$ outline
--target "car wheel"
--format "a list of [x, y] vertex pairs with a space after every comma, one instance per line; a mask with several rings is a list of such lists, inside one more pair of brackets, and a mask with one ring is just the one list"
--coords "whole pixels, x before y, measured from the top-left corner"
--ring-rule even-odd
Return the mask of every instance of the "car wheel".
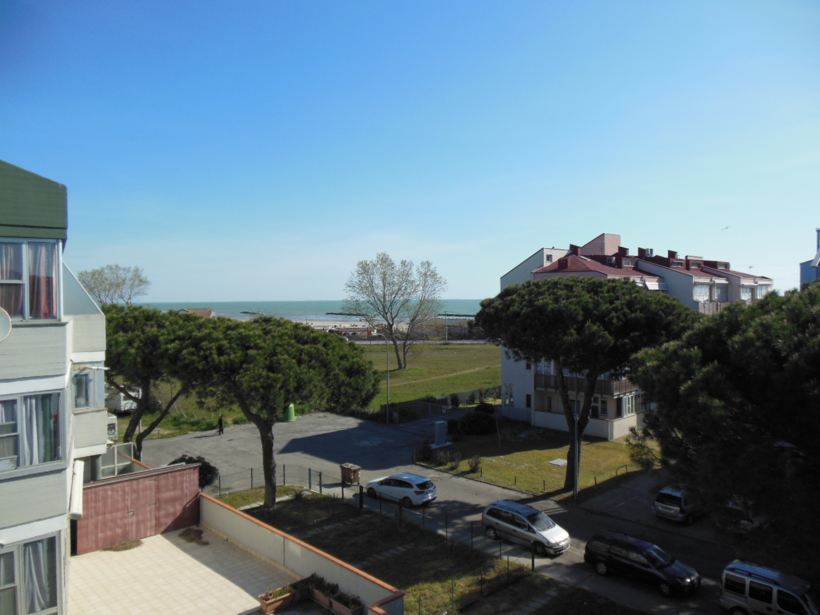
[[595, 564], [596, 572], [602, 576], [606, 576], [609, 572], [608, 566], [604, 561], [600, 561]]
[[485, 528], [485, 533], [487, 537], [495, 541], [498, 537], [496, 530], [493, 528], [489, 526]]
[[664, 581], [659, 584], [659, 589], [662, 595], [668, 597], [672, 594], [672, 589], [671, 585], [667, 582]]
[[367, 488], [367, 493], [368, 497], [376, 499], [375, 498], [377, 497], [377, 493], [375, 489], [371, 487]]
[[540, 542], [536, 542], [532, 544], [536, 555], [541, 556], [547, 556], [547, 550], [544, 544]]
[[694, 515], [690, 514], [685, 518], [685, 523], [689, 526], [690, 526], [694, 523], [695, 517], [694, 519]]
[[409, 497], [405, 497], [402, 501], [402, 505], [406, 508], [411, 508], [413, 504], [410, 498]]

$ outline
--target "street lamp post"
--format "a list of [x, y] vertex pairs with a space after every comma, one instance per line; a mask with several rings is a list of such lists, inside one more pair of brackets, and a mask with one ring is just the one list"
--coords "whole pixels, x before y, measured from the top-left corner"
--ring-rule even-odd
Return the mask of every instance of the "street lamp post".
[[573, 501], [577, 501], [579, 477], [579, 464], [580, 444], [578, 440], [578, 421], [580, 417], [578, 381], [578, 375], [576, 372], [575, 377], [575, 399], [573, 404], [574, 430], [574, 434], [573, 439], [575, 452], [573, 461], [574, 469], [573, 494]]

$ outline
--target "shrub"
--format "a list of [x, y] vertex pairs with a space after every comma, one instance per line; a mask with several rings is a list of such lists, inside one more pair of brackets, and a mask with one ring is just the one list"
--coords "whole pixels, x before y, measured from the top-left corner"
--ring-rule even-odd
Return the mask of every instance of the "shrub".
[[187, 455], [182, 455], [182, 456], [170, 462], [168, 465], [183, 463], [188, 464], [197, 463], [201, 463], [199, 470], [199, 483], [200, 489], [202, 489], [213, 483], [217, 479], [219, 472], [217, 468], [208, 462], [201, 456], [195, 457]]
[[460, 465], [462, 456], [461, 452], [455, 451], [451, 457], [448, 464], [448, 468], [452, 471], [457, 471]]
[[232, 425], [240, 425], [249, 423], [249, 420], [243, 415], [240, 415], [233, 417], [230, 421]]
[[418, 450], [418, 460], [428, 462], [432, 460], [433, 456], [433, 450], [430, 441], [426, 440], [422, 446]]
[[474, 405], [476, 401], [476, 396], [475, 392], [470, 392], [467, 397], [467, 401], [466, 399], [468, 405]]
[[437, 398], [433, 395], [427, 395], [423, 397], [421, 401], [429, 403], [437, 403]]
[[482, 461], [481, 456], [476, 455], [468, 460], [468, 464], [471, 473], [477, 473], [481, 469], [481, 465]]
[[459, 419], [447, 419], [447, 431], [448, 435], [458, 434], [460, 431], [459, 423]]
[[449, 397], [450, 402], [450, 406], [454, 408], [458, 408], [460, 405], [460, 399], [458, 394], [456, 393], [452, 393]]
[[484, 402], [482, 402], [475, 407], [475, 411], [491, 415], [495, 415], [495, 407], [491, 404]]
[[495, 417], [482, 412], [473, 412], [464, 416], [461, 421], [461, 431], [466, 435], [485, 435], [495, 433], [497, 430]]
[[486, 399], [486, 392], [485, 388], [482, 387], [478, 389], [478, 399], [479, 403], [484, 403]]
[[450, 456], [449, 451], [444, 450], [440, 450], [436, 452], [436, 465], [448, 465], [450, 462]]

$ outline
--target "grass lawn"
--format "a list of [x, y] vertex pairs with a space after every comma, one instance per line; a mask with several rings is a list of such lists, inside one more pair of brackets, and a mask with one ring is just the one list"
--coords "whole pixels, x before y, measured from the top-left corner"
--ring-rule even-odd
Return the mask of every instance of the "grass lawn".
[[[357, 509], [330, 497], [311, 494], [307, 497], [279, 502], [272, 512], [252, 508], [246, 512], [406, 592], [405, 612], [409, 614], [467, 613], [478, 615], [515, 612], [533, 598], [543, 596], [550, 588], [557, 588], [558, 596], [552, 601], [560, 601], [568, 610], [553, 610], [545, 608], [538, 613], [580, 613], [624, 615], [637, 615], [639, 611], [624, 609], [593, 594], [557, 584], [543, 576], [530, 574], [528, 567], [511, 564], [464, 545], [451, 543], [442, 536], [396, 519]], [[246, 497], [235, 493], [220, 499], [230, 504], [238, 497], [243, 501], [259, 501], [259, 494], [250, 493]], [[400, 553], [386, 557], [382, 555], [393, 549], [401, 549]], [[331, 525], [326, 532], [311, 531], [317, 528]]]
[[[409, 369], [396, 371], [395, 355], [391, 352], [390, 393], [391, 403], [419, 399], [429, 395], [437, 396], [446, 394], [499, 386], [501, 382], [501, 357], [499, 348], [491, 344], [446, 344], [425, 343], [414, 346], [409, 359]], [[220, 413], [224, 416], [226, 425], [247, 423], [240, 410], [234, 407], [199, 406], [193, 397], [183, 397], [176, 402], [170, 413], [150, 437], [169, 437], [193, 431], [206, 431], [215, 430]], [[360, 346], [382, 377], [381, 390], [370, 406], [373, 410], [386, 403], [386, 364], [384, 343]], [[161, 384], [155, 388], [156, 397], [163, 402], [172, 398], [175, 390], [171, 384]], [[118, 420], [119, 434], [124, 434], [130, 418], [124, 417]], [[152, 420], [150, 415], [143, 418], [143, 426]]]
[[[500, 386], [501, 382], [501, 350], [493, 344], [450, 344], [424, 343], [413, 347], [409, 356], [407, 370], [396, 370], [396, 356], [390, 348], [390, 395], [391, 403], [420, 399], [428, 395], [442, 396], [447, 394]], [[382, 389], [371, 404], [371, 408], [377, 408], [386, 403], [386, 357], [385, 348], [383, 344], [362, 346], [367, 356], [382, 376]]]
[[[567, 459], [570, 437], [567, 433], [534, 428], [522, 424], [502, 422], [500, 426], [500, 434], [481, 436], [466, 436], [447, 447], [434, 451], [434, 459], [428, 465], [464, 476], [469, 476], [507, 487], [513, 486], [527, 492], [556, 494], [563, 489], [566, 467], [550, 465], [550, 461], [557, 459]], [[618, 472], [622, 477], [627, 469], [632, 473], [639, 469], [630, 461], [628, 448], [623, 442], [615, 441], [610, 442], [594, 439], [583, 439], [579, 483], [579, 489], [588, 489], [614, 478]], [[481, 472], [472, 472], [467, 461], [474, 456], [481, 457]]]

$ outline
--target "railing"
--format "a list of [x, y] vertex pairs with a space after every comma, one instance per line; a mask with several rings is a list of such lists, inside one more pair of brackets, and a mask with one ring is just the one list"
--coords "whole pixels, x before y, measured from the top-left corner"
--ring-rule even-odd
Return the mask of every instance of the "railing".
[[[640, 388], [628, 379], [609, 380], [603, 379], [598, 379], [595, 384], [594, 393], [600, 395], [623, 395], [637, 390]], [[556, 391], [558, 387], [558, 375], [551, 375], [535, 374], [535, 387], [538, 388]], [[584, 377], [578, 376], [565, 376], [564, 378], [568, 391], [576, 391], [583, 392], [586, 385]]]

